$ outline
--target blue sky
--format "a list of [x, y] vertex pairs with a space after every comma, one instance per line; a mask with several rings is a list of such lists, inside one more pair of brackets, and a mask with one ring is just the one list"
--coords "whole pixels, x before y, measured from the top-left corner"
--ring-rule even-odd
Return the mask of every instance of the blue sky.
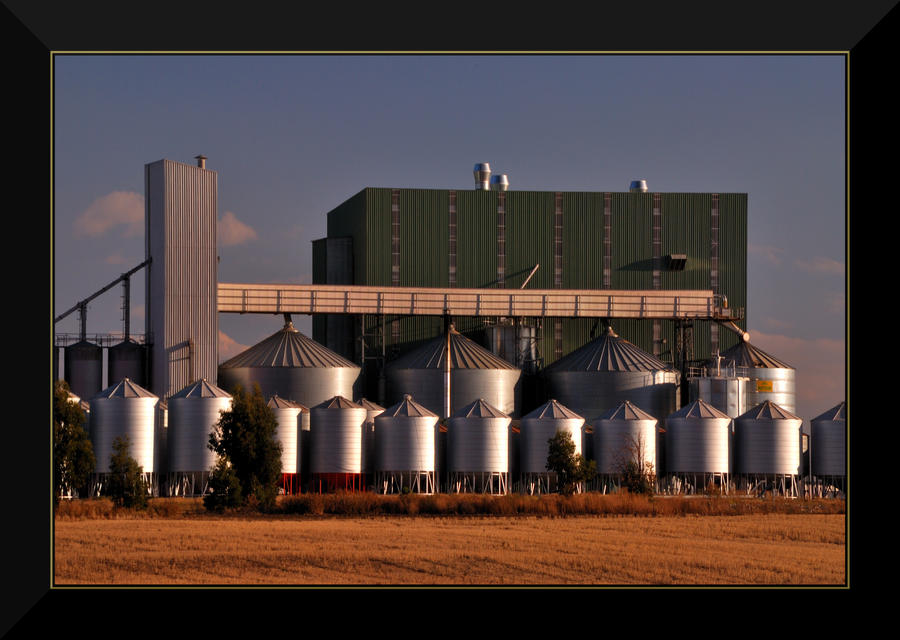
[[[488, 161], [496, 173], [507, 173], [513, 190], [625, 191], [632, 179], [646, 179], [651, 191], [748, 192], [748, 326], [754, 344], [797, 367], [797, 413], [808, 420], [844, 399], [846, 225], [845, 210], [845, 58], [839, 55], [661, 56], [592, 55], [270, 56], [57, 55], [54, 59], [54, 313], [61, 313], [143, 260], [143, 165], [163, 158], [192, 163], [198, 153], [208, 156], [207, 167], [218, 172], [220, 281], [232, 282], [311, 282], [311, 241], [326, 235], [325, 213], [364, 187], [473, 188], [472, 165]], [[220, 314], [221, 360], [280, 328], [278, 317]], [[88, 334], [122, 331], [120, 285], [94, 301], [88, 310]], [[132, 332], [143, 333], [143, 273], [132, 279]], [[56, 325], [57, 332], [78, 332], [77, 313]], [[294, 325], [311, 334], [309, 317], [299, 317]]]

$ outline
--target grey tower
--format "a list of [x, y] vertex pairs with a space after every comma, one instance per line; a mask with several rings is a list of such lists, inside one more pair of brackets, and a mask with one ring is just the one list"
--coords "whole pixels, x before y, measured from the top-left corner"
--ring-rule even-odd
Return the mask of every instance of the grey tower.
[[150, 389], [162, 399], [166, 399], [192, 382], [202, 379], [215, 383], [217, 379], [217, 344], [218, 328], [217, 305], [217, 173], [205, 168], [205, 158], [198, 156], [198, 167], [165, 159], [145, 165], [146, 256], [152, 260], [146, 271], [146, 310], [148, 338], [153, 342], [150, 351]]

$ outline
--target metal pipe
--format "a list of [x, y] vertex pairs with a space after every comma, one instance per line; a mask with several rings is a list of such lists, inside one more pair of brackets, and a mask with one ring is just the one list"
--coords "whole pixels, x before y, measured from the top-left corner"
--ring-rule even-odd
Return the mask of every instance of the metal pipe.
[[520, 289], [524, 289], [527, 284], [536, 272], [540, 266], [539, 262], [538, 264], [536, 264], [527, 277], [520, 287]]

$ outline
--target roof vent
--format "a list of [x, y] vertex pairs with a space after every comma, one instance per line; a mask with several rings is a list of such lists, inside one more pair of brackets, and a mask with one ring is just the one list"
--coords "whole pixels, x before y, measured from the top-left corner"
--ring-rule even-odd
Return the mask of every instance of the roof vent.
[[631, 181], [629, 190], [632, 192], [647, 192], [648, 190], [647, 181], [643, 179], [639, 180], [635, 180]]
[[197, 161], [197, 165], [200, 169], [201, 168], [205, 169], [207, 157], [202, 155], [198, 155], [194, 157]]
[[489, 188], [491, 171], [489, 163], [479, 163], [474, 166], [473, 174], [479, 190], [489, 191]]
[[507, 191], [509, 186], [509, 182], [507, 174], [498, 174], [500, 175], [491, 176], [490, 181], [491, 190], [500, 191]]

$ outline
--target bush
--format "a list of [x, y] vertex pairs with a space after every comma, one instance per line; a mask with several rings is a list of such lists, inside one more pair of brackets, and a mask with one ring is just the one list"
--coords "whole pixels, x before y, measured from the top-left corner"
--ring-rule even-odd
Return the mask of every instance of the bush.
[[579, 486], [593, 479], [596, 474], [596, 462], [588, 461], [580, 454], [575, 453], [575, 444], [570, 433], [565, 431], [557, 431], [556, 435], [548, 440], [548, 456], [545, 468], [549, 471], [556, 473], [558, 492], [567, 495], [574, 493]]
[[114, 452], [110, 459], [110, 470], [108, 478], [107, 492], [116, 506], [128, 508], [143, 509], [147, 508], [148, 488], [143, 476], [143, 470], [136, 460], [130, 456], [130, 440], [126, 437], [117, 437], [112, 444]]

